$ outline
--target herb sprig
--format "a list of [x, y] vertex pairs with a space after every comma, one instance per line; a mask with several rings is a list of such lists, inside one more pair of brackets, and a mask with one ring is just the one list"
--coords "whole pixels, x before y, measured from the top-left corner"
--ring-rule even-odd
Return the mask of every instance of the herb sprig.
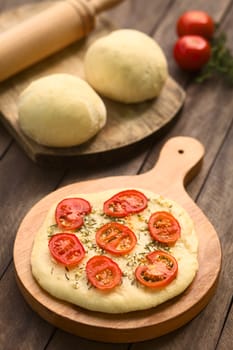
[[200, 73], [196, 78], [196, 82], [201, 83], [210, 78], [214, 76], [220, 76], [224, 79], [231, 85], [233, 86], [233, 56], [230, 50], [227, 46], [227, 38], [226, 33], [222, 32], [213, 36], [211, 43], [212, 52], [210, 60], [207, 63], [203, 68]]

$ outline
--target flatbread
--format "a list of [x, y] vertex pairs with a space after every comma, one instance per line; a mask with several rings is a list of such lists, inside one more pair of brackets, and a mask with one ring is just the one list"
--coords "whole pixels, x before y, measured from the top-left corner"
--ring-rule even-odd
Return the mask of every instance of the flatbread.
[[[120, 257], [104, 252], [104, 254], [116, 262], [123, 272], [122, 284], [109, 291], [101, 291], [94, 287], [88, 282], [85, 271], [86, 262], [93, 256], [103, 254], [103, 250], [96, 245], [95, 238], [96, 230], [112, 219], [103, 214], [103, 202], [124, 189], [115, 189], [108, 191], [90, 194], [81, 194], [69, 196], [83, 198], [89, 201], [92, 206], [92, 212], [85, 217], [83, 226], [75, 233], [83, 245], [86, 251], [85, 257], [76, 268], [70, 269], [59, 264], [51, 257], [48, 246], [49, 239], [52, 235], [62, 231], [57, 227], [54, 214], [57, 203], [50, 209], [44, 222], [35, 237], [31, 257], [32, 274], [40, 286], [54, 297], [72, 303], [89, 310], [111, 313], [124, 313], [137, 310], [145, 310], [156, 306], [182, 293], [192, 283], [198, 268], [197, 252], [198, 248], [198, 241], [195, 231], [193, 222], [188, 213], [178, 203], [146, 190], [137, 189], [145, 194], [148, 199], [148, 207], [138, 214], [131, 215], [126, 218], [119, 218], [118, 221], [129, 226], [137, 236], [138, 241], [131, 253]], [[140, 261], [141, 257], [157, 249], [169, 249], [168, 252], [175, 257], [178, 263], [178, 273], [176, 278], [166, 287], [159, 289], [148, 288], [135, 281], [134, 272]], [[175, 245], [168, 248], [152, 240], [147, 227], [148, 218], [154, 211], [166, 211], [171, 213], [178, 221], [181, 227], [181, 235]]]

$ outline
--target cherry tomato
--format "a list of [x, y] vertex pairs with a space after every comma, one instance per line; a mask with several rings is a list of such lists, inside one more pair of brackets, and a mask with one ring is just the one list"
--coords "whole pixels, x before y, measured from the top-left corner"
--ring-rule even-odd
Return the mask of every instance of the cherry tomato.
[[85, 251], [81, 243], [77, 237], [73, 234], [67, 233], [59, 233], [52, 236], [49, 241], [49, 249], [51, 254], [56, 261], [68, 267], [73, 267], [79, 264], [80, 262], [83, 258], [85, 254]]
[[112, 260], [106, 256], [94, 256], [87, 262], [86, 267], [86, 271], [87, 277], [91, 284], [95, 287], [101, 290], [110, 290], [112, 289], [121, 283], [122, 272], [117, 264]]
[[103, 209], [105, 214], [114, 217], [124, 217], [130, 214], [138, 213], [145, 209], [147, 205], [148, 200], [144, 194], [136, 190], [126, 190], [120, 192], [116, 194], [104, 203], [104, 207]]
[[180, 233], [181, 229], [179, 223], [174, 217], [173, 215], [167, 212], [163, 211], [159, 212], [156, 212], [151, 215], [149, 219], [148, 225], [150, 234], [151, 234], [152, 238], [162, 243], [168, 244], [173, 244], [177, 241], [180, 236]]
[[80, 198], [67, 198], [65, 199], [64, 199], [58, 204], [56, 208], [55, 215], [56, 222], [60, 228], [69, 230], [73, 230], [82, 226], [83, 224], [83, 216], [91, 212], [91, 206], [89, 202], [84, 199]]
[[128, 253], [135, 247], [137, 240], [136, 236], [132, 230], [126, 226], [119, 223], [114, 222], [110, 222], [102, 226], [96, 233], [96, 239], [97, 243], [100, 247], [113, 254], [118, 255], [123, 255]]
[[146, 256], [148, 261], [148, 265], [142, 265], [138, 266], [135, 272], [136, 279], [145, 286], [152, 288], [162, 288], [168, 285], [174, 280], [177, 275], [178, 271], [178, 265], [176, 259], [171, 255], [162, 251], [155, 251], [150, 253]]
[[211, 39], [213, 36], [215, 28], [214, 22], [213, 20], [206, 12], [202, 11], [189, 11], [184, 13], [184, 14], [180, 16], [177, 22], [177, 32], [178, 36], [191, 35], [198, 35], [203, 37], [207, 39]]
[[175, 44], [173, 53], [176, 61], [181, 68], [185, 70], [191, 71], [195, 71], [199, 70], [207, 63], [210, 58], [211, 54], [211, 49], [210, 45], [207, 40], [202, 37], [195, 35], [187, 35], [178, 39]]

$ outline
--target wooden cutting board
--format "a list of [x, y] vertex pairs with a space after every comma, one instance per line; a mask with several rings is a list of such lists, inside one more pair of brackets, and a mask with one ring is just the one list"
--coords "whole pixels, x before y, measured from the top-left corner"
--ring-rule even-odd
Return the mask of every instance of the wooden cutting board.
[[[82, 40], [68, 47], [62, 51], [39, 63], [2, 83], [0, 89], [0, 117], [5, 126], [30, 158], [37, 162], [42, 162], [48, 158], [50, 163], [57, 158], [61, 159], [71, 157], [85, 158], [90, 155], [109, 152], [117, 149], [121, 149], [134, 144], [159, 131], [172, 121], [183, 104], [185, 98], [185, 94], [182, 88], [170, 77], [168, 79], [159, 97], [148, 102], [133, 104], [123, 104], [104, 98], [103, 99], [107, 109], [107, 124], [96, 136], [89, 141], [79, 146], [66, 148], [54, 148], [42, 146], [31, 140], [22, 133], [19, 127], [18, 120], [17, 105], [19, 96], [23, 89], [32, 81], [46, 75], [56, 73], [67, 73], [75, 75], [85, 79], [83, 67], [83, 59], [88, 46], [99, 37], [109, 33], [113, 28], [112, 24], [99, 17], [95, 31], [85, 40]], [[49, 2], [25, 5], [0, 15], [0, 31], [3, 31], [10, 27], [16, 25], [28, 17], [49, 6]]]
[[[56, 326], [79, 336], [103, 342], [135, 342], [158, 337], [182, 326], [196, 316], [207, 304], [211, 298], [216, 287], [221, 265], [221, 249], [219, 240], [214, 228], [203, 213], [185, 191], [184, 184], [191, 180], [199, 171], [204, 152], [203, 147], [197, 140], [187, 137], [177, 137], [171, 139], [164, 145], [157, 163], [149, 172], [143, 174], [131, 176], [117, 176], [71, 184], [53, 192], [37, 203], [26, 216], [19, 227], [14, 246], [14, 262], [17, 281], [22, 294], [33, 309], [42, 317]], [[33, 278], [30, 266], [30, 257], [34, 236], [41, 225], [49, 208], [56, 202], [69, 195], [81, 193], [96, 192], [114, 188], [124, 188], [140, 187], [153, 191], [174, 200], [183, 206], [193, 219], [199, 241], [199, 250], [198, 254], [199, 270], [193, 282], [184, 293], [158, 307], [143, 311], [112, 315], [88, 311], [53, 298], [39, 287]]]

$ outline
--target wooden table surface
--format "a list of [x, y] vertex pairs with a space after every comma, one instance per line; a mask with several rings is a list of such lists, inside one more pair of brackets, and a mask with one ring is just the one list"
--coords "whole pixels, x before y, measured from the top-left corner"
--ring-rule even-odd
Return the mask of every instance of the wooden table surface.
[[[233, 131], [232, 118], [233, 102], [232, 95], [233, 89], [221, 80], [214, 78], [200, 85], [194, 82], [193, 76], [181, 71], [176, 65], [172, 56], [172, 48], [176, 39], [175, 28], [176, 19], [183, 11], [194, 8], [193, 0], [180, 1], [176, 0], [127, 0], [119, 6], [105, 13], [106, 17], [122, 28], [133, 28], [147, 33], [156, 39], [163, 49], [167, 57], [170, 74], [186, 91], [186, 99], [183, 107], [174, 123], [160, 134], [150, 138], [127, 152], [119, 152], [119, 156], [107, 161], [101, 158], [88, 164], [80, 162], [71, 166], [67, 164], [58, 168], [38, 166], [29, 159], [1, 123], [0, 126], [0, 190], [1, 212], [0, 257], [0, 350], [31, 349], [35, 350], [84, 349], [148, 350], [152, 349], [169, 350], [181, 349], [229, 350], [233, 348], [233, 308], [232, 303], [233, 281], [233, 214], [232, 210], [233, 198]], [[12, 256], [14, 240], [20, 223], [28, 211], [36, 202], [55, 189], [73, 182], [115, 175], [132, 175], [146, 172], [153, 167], [163, 144], [170, 138], [175, 136], [190, 136], [198, 139], [205, 147], [204, 163], [200, 172], [188, 186], [187, 190], [189, 194], [209, 219], [218, 233], [223, 253], [222, 268], [216, 293], [204, 310], [193, 320], [181, 328], [169, 334], [156, 339], [130, 344], [119, 344], [101, 343], [77, 337], [55, 328], [33, 312], [24, 300], [16, 284]], [[227, 33], [229, 47], [233, 50], [233, 32], [232, 28], [233, 8], [233, 0], [221, 0], [203, 1], [195, 0], [195, 9], [207, 10], [220, 25], [220, 29]], [[0, 12], [26, 3], [39, 2], [35, 0], [0, 0]]]

